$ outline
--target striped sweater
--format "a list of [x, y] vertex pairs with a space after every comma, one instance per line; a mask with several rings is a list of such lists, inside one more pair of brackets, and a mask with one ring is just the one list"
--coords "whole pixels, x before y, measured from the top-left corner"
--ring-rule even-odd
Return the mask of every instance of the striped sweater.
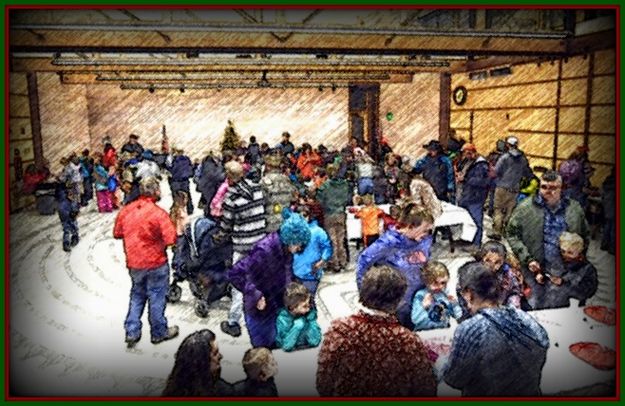
[[222, 216], [220, 224], [221, 231], [230, 237], [233, 245], [233, 251], [242, 254], [248, 253], [255, 244], [266, 235], [266, 226], [265, 199], [261, 186], [248, 179], [244, 179], [233, 186], [229, 188], [222, 205]]

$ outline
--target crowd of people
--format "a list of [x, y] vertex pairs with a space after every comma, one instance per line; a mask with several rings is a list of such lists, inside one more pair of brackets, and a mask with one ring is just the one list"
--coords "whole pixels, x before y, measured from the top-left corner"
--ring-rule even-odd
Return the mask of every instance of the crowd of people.
[[[119, 154], [107, 138], [102, 152], [74, 154], [63, 161], [58, 180], [58, 208], [63, 231], [63, 249], [69, 251], [80, 242], [76, 215], [96, 194], [99, 213], [119, 210], [112, 235], [122, 240], [132, 284], [124, 338], [129, 349], [141, 341], [141, 315], [148, 304], [151, 341], [154, 345], [178, 336], [180, 329], [165, 318], [165, 309], [172, 296], [170, 267], [178, 281], [189, 279], [195, 298], [216, 300], [229, 295], [231, 302], [228, 318], [219, 325], [223, 332], [237, 338], [243, 333], [242, 318], [252, 345], [242, 362], [249, 379], [233, 385], [220, 379], [220, 354], [213, 331], [192, 332], [179, 347], [164, 396], [278, 396], [273, 376], [278, 371], [270, 351], [279, 348], [288, 351], [320, 346], [316, 387], [322, 396], [436, 396], [437, 381], [444, 380], [467, 396], [539, 396], [540, 376], [549, 342], [546, 332], [527, 310], [567, 306], [571, 297], [583, 304], [597, 290], [597, 272], [585, 257], [591, 235], [586, 216], [592, 171], [586, 149], [580, 147], [558, 170], [532, 170], [514, 135], [498, 142], [495, 151], [485, 159], [473, 145], [452, 137], [446, 147], [434, 139], [423, 146], [427, 154], [412, 164], [410, 158], [399, 156], [383, 141], [384, 156], [370, 156], [368, 146], [354, 139], [338, 152], [306, 143], [296, 149], [287, 132], [273, 149], [251, 137], [236, 150], [210, 154], [196, 164], [179, 148], [158, 155], [142, 147], [133, 133]], [[441, 201], [465, 208], [477, 226], [477, 234], [466, 248], [476, 259], [460, 268], [454, 294], [446, 290], [451, 274], [444, 264], [432, 258], [434, 222], [442, 214]], [[351, 317], [334, 321], [324, 334], [318, 325], [315, 295], [325, 272], [354, 272], [362, 309]], [[418, 337], [421, 330], [449, 327], [450, 317], [459, 321], [449, 357], [434, 356]], [[606, 223], [601, 247], [614, 254], [614, 172], [603, 184]], [[346, 237], [346, 215], [349, 211], [362, 221], [364, 249], [350, 260]], [[158, 206], [160, 182], [166, 176], [174, 202], [169, 214]], [[204, 231], [199, 234], [190, 192], [192, 179], [200, 195]], [[493, 232], [484, 243], [484, 212], [493, 215]], [[168, 246], [176, 253], [170, 266], [167, 257]], [[388, 214], [378, 206], [391, 205]], [[441, 231], [449, 239], [449, 229]]]

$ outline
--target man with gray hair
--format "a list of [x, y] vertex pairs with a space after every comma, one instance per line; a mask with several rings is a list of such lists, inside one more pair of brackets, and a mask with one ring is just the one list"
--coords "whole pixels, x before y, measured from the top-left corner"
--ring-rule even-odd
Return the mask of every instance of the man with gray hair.
[[540, 307], [544, 290], [543, 284], [551, 281], [552, 276], [557, 276], [563, 266], [560, 254], [559, 239], [561, 234], [566, 231], [580, 235], [584, 240], [584, 254], [587, 249], [590, 237], [589, 227], [582, 208], [577, 201], [562, 196], [562, 179], [557, 172], [551, 170], [544, 173], [541, 177], [539, 193], [533, 198], [524, 199], [513, 211], [506, 229], [507, 233], [507, 239], [514, 253], [523, 266], [523, 270], [530, 270], [523, 276], [532, 289], [532, 295], [528, 301], [532, 307]]
[[127, 348], [133, 348], [141, 338], [142, 323], [141, 319], [146, 303], [149, 307], [149, 320], [151, 332], [151, 343], [156, 344], [176, 337], [179, 332], [178, 326], [169, 327], [165, 317], [166, 297], [169, 287], [169, 267], [166, 249], [176, 242], [176, 230], [167, 212], [156, 204], [160, 197], [160, 185], [156, 178], [148, 177], [141, 180], [139, 186], [141, 196], [121, 209], [116, 219], [113, 232], [114, 238], [123, 240], [126, 263], [132, 281], [129, 308], [125, 323]]

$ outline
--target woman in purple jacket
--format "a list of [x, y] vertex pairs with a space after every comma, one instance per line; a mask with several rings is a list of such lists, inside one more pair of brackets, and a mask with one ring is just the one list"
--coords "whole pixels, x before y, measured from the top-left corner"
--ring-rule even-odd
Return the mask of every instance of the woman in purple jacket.
[[384, 233], [381, 237], [363, 251], [358, 258], [356, 272], [357, 284], [359, 289], [365, 273], [374, 265], [387, 265], [399, 271], [406, 277], [408, 285], [405, 295], [397, 310], [397, 317], [402, 325], [412, 330], [413, 326], [411, 319], [411, 308], [412, 300], [417, 290], [424, 288], [425, 284], [421, 279], [421, 269], [429, 259], [432, 243], [432, 238], [431, 234], [434, 221], [431, 214], [424, 208], [414, 203], [408, 203], [402, 210], [398, 220], [398, 224]]
[[253, 347], [262, 347], [275, 348], [275, 330], [277, 314], [283, 306], [283, 298], [286, 286], [292, 280], [292, 270], [293, 254], [302, 251], [310, 240], [310, 231], [306, 221], [300, 214], [291, 214], [288, 218], [284, 220], [279, 230], [269, 234], [257, 243], [246, 257], [236, 263], [229, 272], [230, 281], [235, 288], [243, 292], [245, 319], [251, 342]]

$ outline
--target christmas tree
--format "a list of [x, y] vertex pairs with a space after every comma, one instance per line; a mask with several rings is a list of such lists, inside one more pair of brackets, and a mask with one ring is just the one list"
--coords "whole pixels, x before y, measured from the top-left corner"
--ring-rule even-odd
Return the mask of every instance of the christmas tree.
[[220, 145], [222, 153], [229, 151], [234, 151], [240, 146], [241, 142], [239, 135], [237, 134], [232, 121], [228, 119], [228, 124], [224, 132], [223, 138]]

